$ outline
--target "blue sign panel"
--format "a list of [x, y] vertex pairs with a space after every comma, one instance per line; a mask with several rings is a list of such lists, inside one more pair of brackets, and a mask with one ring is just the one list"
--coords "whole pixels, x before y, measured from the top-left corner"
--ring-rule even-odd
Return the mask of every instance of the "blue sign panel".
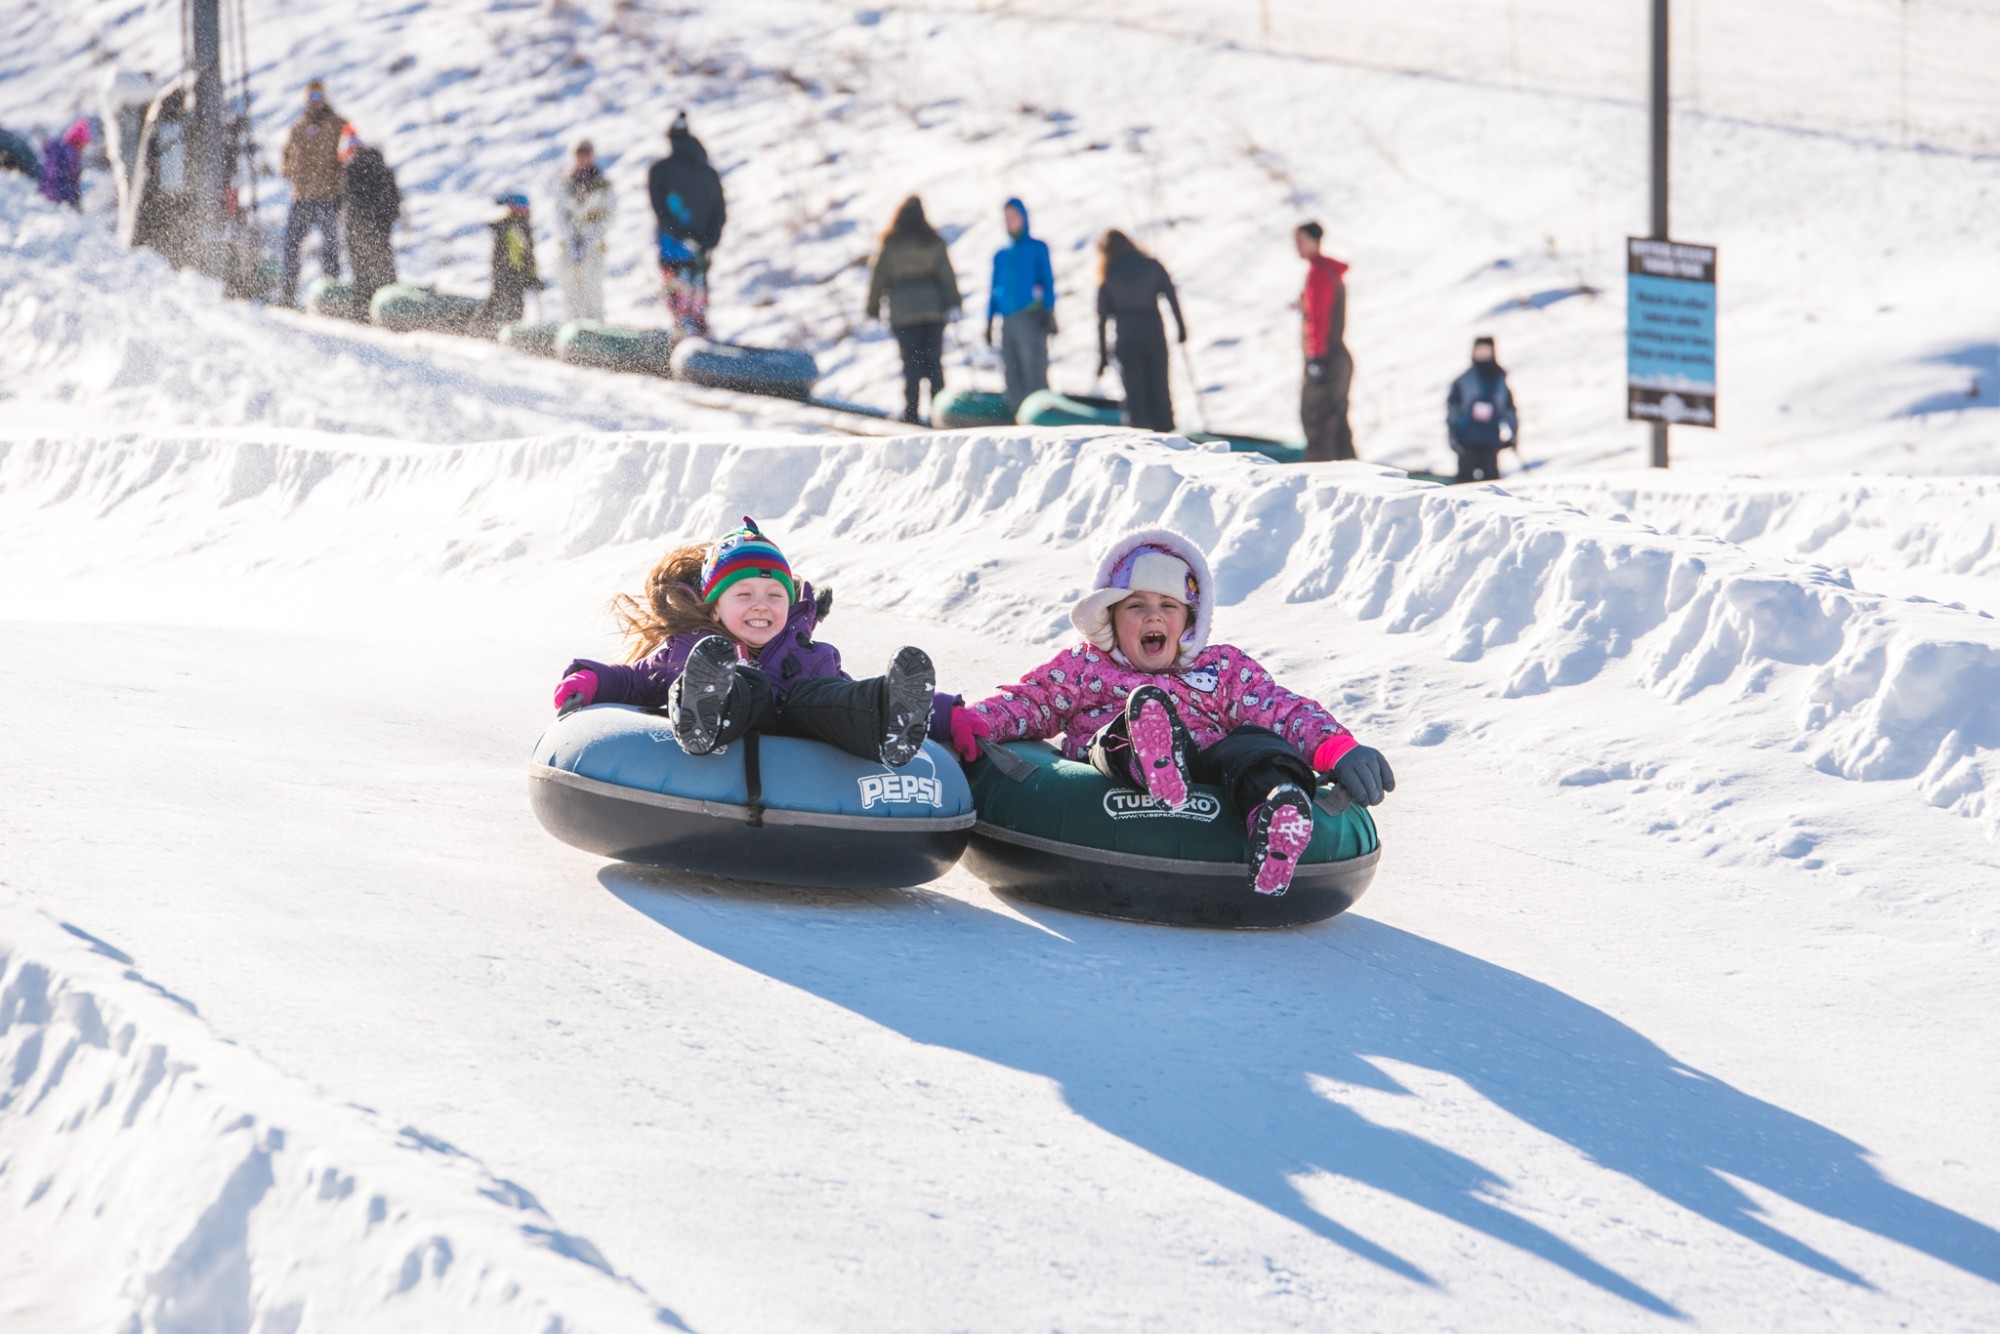
[[1628, 419], [1710, 427], [1716, 425], [1716, 251], [1713, 247], [1628, 237]]

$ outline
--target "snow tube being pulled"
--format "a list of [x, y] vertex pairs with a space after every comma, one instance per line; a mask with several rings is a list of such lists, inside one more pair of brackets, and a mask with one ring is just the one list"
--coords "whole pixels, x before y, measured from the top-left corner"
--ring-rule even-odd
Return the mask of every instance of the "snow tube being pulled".
[[926, 883], [950, 869], [964, 852], [975, 819], [970, 790], [956, 759], [935, 741], [900, 771], [817, 742], [791, 737], [757, 736], [705, 756], [688, 756], [674, 739], [666, 719], [657, 713], [622, 705], [598, 705], [558, 719], [536, 744], [530, 769], [530, 796], [537, 818], [551, 834], [574, 847], [619, 860], [744, 880], [845, 889], [897, 888]]
[[1065, 395], [1049, 389], [1033, 391], [1022, 403], [1014, 420], [1021, 425], [1044, 426], [1118, 426], [1122, 424], [1120, 401], [1096, 397]]
[[322, 275], [311, 282], [304, 291], [304, 306], [310, 312], [323, 317], [366, 320], [366, 314], [356, 306], [354, 284], [350, 281]]
[[941, 429], [953, 429], [1013, 425], [1016, 421], [1014, 415], [1007, 407], [1004, 394], [960, 389], [947, 389], [932, 402], [931, 425]]
[[1249, 889], [1248, 848], [1243, 818], [1214, 786], [1195, 785], [1188, 806], [1175, 813], [1141, 793], [1114, 787], [1090, 765], [1064, 759], [1043, 742], [1014, 742], [990, 749], [969, 774], [979, 817], [965, 860], [968, 869], [1002, 893], [1050, 906], [1111, 917], [1166, 924], [1238, 928], [1283, 927], [1324, 920], [1350, 907], [1370, 885], [1379, 859], [1379, 841], [1371, 816], [1334, 789], [1321, 789], [1315, 803], [1315, 832], [1286, 895], [1262, 896]]
[[804, 401], [810, 398], [818, 375], [816, 362], [808, 352], [792, 349], [757, 348], [692, 337], [676, 347], [671, 358], [673, 377], [697, 385]]
[[502, 327], [498, 332], [498, 341], [502, 344], [533, 355], [555, 357], [555, 341], [559, 328], [558, 324], [517, 322]]
[[1221, 442], [1227, 444], [1231, 452], [1260, 454], [1281, 463], [1295, 463], [1304, 461], [1304, 443], [1300, 441], [1284, 441], [1247, 435], [1200, 432], [1186, 433], [1187, 439], [1195, 443]]
[[395, 332], [423, 331], [465, 333], [484, 303], [481, 299], [440, 293], [434, 287], [396, 282], [378, 289], [371, 302], [369, 317], [373, 324]]
[[0, 168], [8, 168], [38, 180], [41, 172], [41, 153], [30, 140], [12, 131], [0, 129]]
[[670, 374], [670, 358], [676, 339], [671, 330], [627, 328], [590, 320], [572, 320], [562, 325], [553, 338], [554, 355], [570, 364], [627, 372], [645, 373], [663, 377]]

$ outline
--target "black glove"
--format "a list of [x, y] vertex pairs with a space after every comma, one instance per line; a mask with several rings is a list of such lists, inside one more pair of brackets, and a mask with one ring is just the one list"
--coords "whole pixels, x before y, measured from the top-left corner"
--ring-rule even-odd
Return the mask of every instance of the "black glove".
[[1334, 765], [1331, 778], [1358, 803], [1365, 806], [1379, 805], [1386, 793], [1395, 790], [1395, 779], [1385, 756], [1377, 749], [1363, 745], [1355, 745]]
[[1315, 383], [1323, 382], [1327, 377], [1329, 367], [1324, 359], [1312, 358], [1305, 361], [1305, 373], [1308, 379]]
[[990, 347], [995, 343], [993, 324], [990, 319], [985, 325], [984, 334], [984, 340], [986, 345]]

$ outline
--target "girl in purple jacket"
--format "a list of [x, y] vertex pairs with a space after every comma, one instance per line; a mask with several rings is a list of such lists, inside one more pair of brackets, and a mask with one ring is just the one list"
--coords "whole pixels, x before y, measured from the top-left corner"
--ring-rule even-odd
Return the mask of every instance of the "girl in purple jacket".
[[1189, 539], [1168, 529], [1129, 533], [1114, 544], [1100, 565], [1095, 588], [1070, 613], [1085, 639], [986, 700], [952, 710], [948, 719], [954, 745], [969, 762], [983, 739], [1061, 738], [1064, 755], [1091, 763], [1113, 783], [1145, 792], [1170, 809], [1182, 809], [1194, 780], [1221, 787], [1245, 814], [1250, 847], [1250, 884], [1258, 893], [1284, 894], [1313, 831], [1311, 793], [1325, 773], [1355, 801], [1374, 806], [1396, 783], [1383, 755], [1357, 741], [1324, 707], [1283, 687], [1241, 649], [1209, 642], [1213, 591], [1206, 558]]
[[575, 659], [554, 691], [558, 713], [597, 703], [619, 703], [666, 709], [676, 739], [689, 754], [704, 755], [751, 732], [811, 738], [892, 767], [904, 766], [923, 748], [935, 708], [946, 718], [956, 699], [934, 694], [935, 674], [930, 658], [917, 647], [897, 651], [884, 675], [855, 682], [843, 673], [838, 649], [814, 639], [814, 631], [831, 606], [831, 594], [797, 582], [782, 552], [745, 516], [744, 526], [712, 544], [682, 546], [669, 551], [651, 571], [643, 597], [621, 593], [612, 604], [627, 633], [632, 660], [622, 665]]

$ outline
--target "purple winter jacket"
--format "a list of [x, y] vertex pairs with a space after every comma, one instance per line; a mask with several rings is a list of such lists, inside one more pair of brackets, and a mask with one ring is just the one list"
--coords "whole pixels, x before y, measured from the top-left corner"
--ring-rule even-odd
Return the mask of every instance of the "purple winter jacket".
[[81, 203], [80, 179], [82, 166], [81, 154], [73, 147], [59, 138], [48, 141], [44, 146], [40, 190], [44, 197], [57, 204], [69, 204], [80, 209]]
[[[813, 639], [819, 620], [831, 606], [831, 592], [816, 596], [810, 583], [803, 583], [779, 634], [757, 651], [756, 666], [767, 675], [780, 708], [792, 684], [806, 678], [851, 679], [842, 669], [840, 652], [832, 645]], [[598, 684], [593, 703], [620, 703], [655, 708], [664, 707], [694, 645], [708, 636], [708, 632], [686, 632], [674, 636], [652, 654], [633, 664], [609, 664], [583, 659], [572, 660], [563, 675], [582, 670], [595, 672]], [[934, 697], [931, 730], [941, 739], [948, 738], [950, 709], [963, 701], [961, 697], [938, 692]]]

